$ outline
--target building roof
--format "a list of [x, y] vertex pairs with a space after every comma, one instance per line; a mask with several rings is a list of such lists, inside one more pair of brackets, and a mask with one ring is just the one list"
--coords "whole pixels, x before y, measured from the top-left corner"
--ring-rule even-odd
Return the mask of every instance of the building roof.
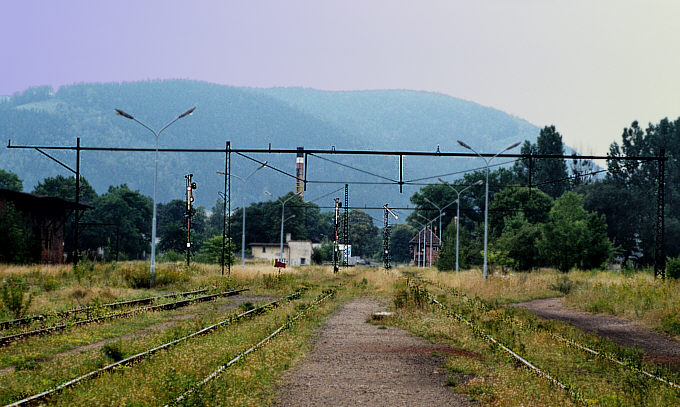
[[426, 245], [430, 245], [430, 235], [432, 239], [432, 246], [439, 246], [441, 242], [437, 234], [432, 231], [429, 227], [425, 227], [424, 229], [420, 229], [418, 233], [408, 242], [413, 245], [417, 245], [418, 243], [423, 244], [424, 240]]
[[74, 202], [55, 197], [46, 196], [26, 193], [5, 189], [0, 189], [0, 200], [10, 201], [16, 203], [20, 208], [17, 209], [28, 209], [35, 208], [43, 210], [47, 209], [52, 210], [81, 209], [79, 210], [91, 209], [94, 207], [83, 204], [77, 204]]

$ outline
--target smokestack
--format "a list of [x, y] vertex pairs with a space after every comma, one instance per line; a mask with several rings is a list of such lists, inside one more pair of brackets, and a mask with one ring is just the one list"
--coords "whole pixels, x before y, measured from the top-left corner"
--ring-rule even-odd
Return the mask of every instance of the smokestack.
[[300, 197], [304, 199], [304, 158], [303, 147], [297, 147], [298, 153], [297, 151], [296, 164], [296, 193], [300, 194]]

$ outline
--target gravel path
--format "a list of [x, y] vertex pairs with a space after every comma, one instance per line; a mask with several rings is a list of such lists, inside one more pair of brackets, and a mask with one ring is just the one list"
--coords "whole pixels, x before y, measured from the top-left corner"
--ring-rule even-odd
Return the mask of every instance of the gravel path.
[[358, 298], [345, 305], [328, 320], [319, 334], [314, 348], [301, 365], [287, 373], [280, 388], [277, 406], [440, 406], [468, 406], [467, 396], [454, 393], [445, 384], [449, 375], [442, 366], [443, 360], [433, 355], [433, 352], [446, 353], [455, 351], [445, 347], [429, 344], [422, 339], [411, 336], [401, 329], [390, 327], [383, 329], [365, 322], [372, 312], [378, 311], [382, 308], [376, 300], [368, 298]]
[[630, 347], [639, 347], [644, 353], [647, 359], [655, 363], [666, 365], [676, 371], [680, 370], [680, 343], [668, 337], [635, 324], [615, 317], [593, 314], [568, 308], [564, 304], [562, 298], [551, 298], [532, 301], [513, 305], [514, 306], [524, 308], [540, 317], [548, 319], [555, 319], [567, 322], [585, 331], [609, 338], [619, 345]]

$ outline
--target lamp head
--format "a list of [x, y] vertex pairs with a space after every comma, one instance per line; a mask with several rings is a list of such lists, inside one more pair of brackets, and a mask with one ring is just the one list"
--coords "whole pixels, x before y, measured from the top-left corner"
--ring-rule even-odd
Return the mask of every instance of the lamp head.
[[196, 108], [195, 106], [178, 116], [178, 120], [179, 119], [183, 118], [192, 114]]
[[484, 182], [485, 181], [481, 179], [479, 180], [472, 185], [482, 185]]
[[515, 143], [510, 146], [505, 149], [508, 150], [509, 150], [514, 148], [520, 145], [521, 143], [519, 142], [517, 142]]
[[457, 140], [458, 144], [467, 149], [472, 150], [472, 148], [468, 145], [462, 141], [461, 140]]
[[120, 116], [125, 117], [125, 118], [134, 120], [134, 117], [131, 115], [127, 113], [120, 109], [115, 109], [115, 113]]

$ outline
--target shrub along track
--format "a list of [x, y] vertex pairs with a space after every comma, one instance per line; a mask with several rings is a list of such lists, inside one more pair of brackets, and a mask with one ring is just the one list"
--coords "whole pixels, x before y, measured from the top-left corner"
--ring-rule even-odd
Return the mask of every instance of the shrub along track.
[[216, 330], [218, 328], [223, 328], [250, 316], [261, 315], [278, 306], [285, 302], [299, 298], [302, 292], [299, 290], [293, 293], [279, 299], [236, 315], [232, 315], [221, 321], [182, 337], [155, 347], [89, 372], [67, 381], [50, 389], [6, 405], [6, 407], [15, 406], [32, 405], [40, 402], [64, 390], [84, 381], [98, 376], [106, 372], [114, 371], [123, 366], [129, 366], [158, 352], [169, 348], [181, 343]]
[[237, 295], [249, 289], [245, 288], [243, 289], [228, 291], [191, 298], [169, 303], [136, 308], [131, 310], [115, 313], [108, 314], [101, 316], [73, 322], [69, 322], [44, 328], [9, 335], [0, 337], [0, 346], [6, 345], [14, 341], [34, 336], [50, 334], [56, 332], [72, 327], [85, 325], [100, 322], [107, 320], [126, 317], [143, 312], [147, 312], [167, 310], [172, 310], [198, 303], [212, 300], [221, 297], [227, 297]]
[[205, 293], [209, 289], [202, 289], [192, 291], [177, 293], [172, 293], [164, 295], [111, 303], [104, 304], [96, 306], [82, 307], [68, 310], [29, 316], [17, 319], [0, 322], [0, 331], [14, 327], [26, 325], [39, 320], [44, 320], [54, 318], [62, 318], [77, 314], [86, 313], [97, 312], [103, 309], [115, 309], [129, 306], [149, 304], [154, 302], [160, 299], [182, 297]]
[[[680, 395], [680, 387], [677, 383], [677, 379], [670, 379], [671, 374], [658, 368], [652, 374], [641, 365], [639, 358], [621, 358], [608, 351], [601, 349], [592, 349], [598, 346], [587, 346], [557, 333], [553, 327], [531, 321], [525, 322], [513, 315], [506, 314], [511, 308], [489, 306], [486, 302], [478, 298], [471, 298], [453, 288], [444, 287], [432, 281], [422, 280], [425, 284], [430, 284], [451, 294], [461, 302], [453, 308], [445, 305], [430, 295], [429, 300], [448, 315], [467, 326], [479, 337], [498, 349], [506, 353], [519, 363], [537, 375], [549, 381], [569, 394], [576, 403], [587, 405], [593, 404], [592, 398], [588, 398], [575, 386], [570, 384], [566, 380], [550, 374], [547, 369], [538, 366], [519, 354], [528, 352], [519, 340], [519, 348], [523, 349], [519, 353], [492, 336], [484, 329], [474, 322], [474, 318], [479, 316], [482, 311], [485, 318], [491, 316], [492, 322], [484, 321], [486, 326], [500, 334], [503, 329], [512, 331], [512, 336], [516, 336], [515, 327], [519, 328], [520, 332], [546, 335], [554, 340], [571, 349], [576, 349], [600, 360], [604, 360], [613, 364], [608, 370], [614, 375], [615, 370], [622, 368], [647, 379], [655, 381], [667, 387], [676, 396]], [[599, 372], [596, 374], [606, 377], [608, 373]], [[500, 308], [505, 311], [499, 313]], [[578, 368], [584, 369], [583, 365]]]

